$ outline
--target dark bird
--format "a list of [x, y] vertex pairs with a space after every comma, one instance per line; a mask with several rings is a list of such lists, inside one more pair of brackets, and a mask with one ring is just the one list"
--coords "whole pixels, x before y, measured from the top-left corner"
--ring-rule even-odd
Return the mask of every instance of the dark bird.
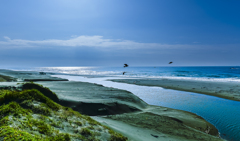
[[129, 66], [128, 65], [128, 64], [124, 64], [124, 68]]
[[169, 64], [172, 64], [174, 62], [169, 62]]
[[125, 73], [127, 72], [123, 72], [123, 76]]

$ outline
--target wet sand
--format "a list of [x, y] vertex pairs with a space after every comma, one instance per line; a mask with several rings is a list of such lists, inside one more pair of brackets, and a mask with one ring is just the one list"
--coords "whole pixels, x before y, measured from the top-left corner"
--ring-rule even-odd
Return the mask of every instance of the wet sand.
[[214, 141], [223, 140], [217, 137], [217, 131], [214, 126], [207, 122], [202, 118], [194, 114], [187, 112], [164, 107], [154, 106], [149, 105], [148, 107], [140, 112], [128, 113], [123, 114], [119, 115], [111, 115], [103, 117], [97, 117], [93, 118], [101, 123], [106, 125], [118, 132], [129, 138], [129, 140], [138, 141], [144, 141], [148, 140], [150, 141], [161, 140], [163, 141], [168, 140], [172, 140], [176, 141], [181, 140], [201, 140], [206, 141], [210, 140]]
[[116, 79], [110, 81], [116, 82], [132, 84], [144, 86], [157, 86], [162, 87], [167, 89], [171, 89], [185, 91], [203, 94], [210, 95], [222, 98], [238, 101], [240, 101], [240, 84], [237, 82], [224, 82], [206, 81], [186, 80], [166, 79]]

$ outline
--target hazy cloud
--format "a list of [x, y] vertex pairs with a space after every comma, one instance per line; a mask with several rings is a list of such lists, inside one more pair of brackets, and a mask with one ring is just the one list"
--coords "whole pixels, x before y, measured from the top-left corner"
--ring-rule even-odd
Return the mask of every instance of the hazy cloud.
[[71, 36], [73, 37], [67, 40], [52, 39], [42, 40], [30, 40], [16, 39], [12, 39], [6, 36], [4, 36], [5, 41], [0, 41], [0, 45], [10, 46], [14, 47], [18, 46], [21, 47], [33, 47], [42, 46], [40, 47], [49, 46], [54, 46], [73, 47], [92, 47], [111, 48], [122, 48], [126, 49], [145, 48], [178, 48], [187, 47], [187, 45], [173, 45], [154, 43], [142, 43], [128, 40], [114, 39], [107, 39], [102, 37], [104, 36]]

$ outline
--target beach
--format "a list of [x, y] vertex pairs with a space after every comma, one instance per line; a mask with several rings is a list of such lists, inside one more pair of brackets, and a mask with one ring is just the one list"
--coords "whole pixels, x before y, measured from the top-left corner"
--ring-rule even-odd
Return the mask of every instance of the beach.
[[[60, 100], [59, 104], [69, 107], [78, 112], [92, 116], [91, 117], [104, 125], [109, 127], [115, 131], [120, 133], [125, 136], [130, 140], [195, 140], [220, 140], [218, 130], [211, 124], [198, 115], [188, 112], [164, 107], [149, 105], [141, 99], [130, 92], [113, 88], [105, 87], [101, 85], [83, 82], [69, 81], [60, 78], [52, 77], [49, 75], [42, 75], [37, 72], [23, 72], [2, 70], [0, 74], [10, 76], [18, 80], [29, 81], [33, 81], [46, 87], [57, 94]], [[18, 89], [18, 82], [1, 82], [1, 88]], [[68, 98], [69, 95], [77, 95], [78, 98], [74, 99]]]

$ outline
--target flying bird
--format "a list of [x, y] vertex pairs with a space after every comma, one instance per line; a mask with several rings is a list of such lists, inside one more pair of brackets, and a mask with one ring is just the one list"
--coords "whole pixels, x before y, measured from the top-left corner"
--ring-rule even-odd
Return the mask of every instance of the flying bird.
[[128, 64], [124, 64], [124, 68], [129, 66], [128, 65]]
[[169, 64], [172, 64], [174, 62], [169, 62]]
[[123, 72], [123, 76], [125, 73], [127, 72]]

